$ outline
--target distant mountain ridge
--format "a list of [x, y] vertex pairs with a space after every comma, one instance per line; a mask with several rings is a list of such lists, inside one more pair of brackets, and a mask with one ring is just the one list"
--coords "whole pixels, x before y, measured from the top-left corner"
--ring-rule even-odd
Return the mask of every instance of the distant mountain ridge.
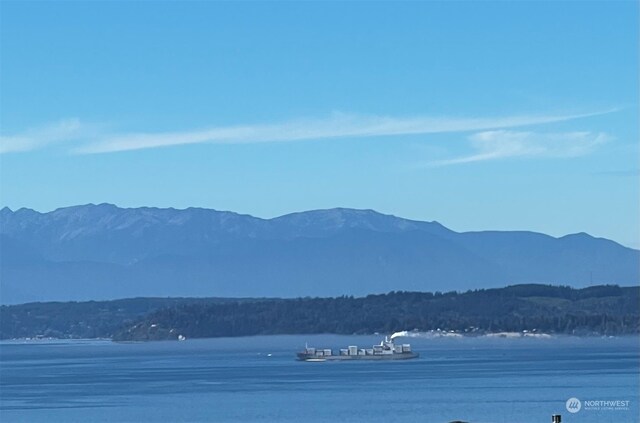
[[578, 234], [557, 238], [533, 232], [504, 232], [492, 231], [457, 233], [437, 223], [409, 220], [372, 211], [341, 208], [294, 213], [271, 219], [263, 219], [237, 213], [207, 209], [120, 208], [110, 204], [89, 204], [58, 209], [45, 214], [28, 209], [0, 209], [0, 301], [5, 304], [32, 301], [106, 299], [140, 296], [227, 296], [231, 297], [360, 295], [398, 290], [444, 291], [483, 288], [519, 283], [553, 283], [581, 287], [595, 283], [637, 285], [640, 279], [640, 253], [609, 240]]

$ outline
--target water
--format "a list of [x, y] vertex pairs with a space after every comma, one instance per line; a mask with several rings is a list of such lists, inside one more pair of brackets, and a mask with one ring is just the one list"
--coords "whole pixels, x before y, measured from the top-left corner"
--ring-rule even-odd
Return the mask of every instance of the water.
[[[314, 346], [344, 347], [349, 344], [369, 346], [380, 341], [379, 337], [317, 335], [313, 336], [276, 336], [123, 344], [106, 341], [20, 341], [0, 343], [0, 419], [4, 422], [244, 422], [248, 421], [317, 422], [331, 421], [354, 422], [448, 422], [456, 419], [474, 422], [550, 422], [552, 413], [562, 413], [563, 422], [638, 422], [639, 354], [638, 338], [466, 339], [410, 339], [414, 349], [422, 354], [420, 359], [403, 362], [338, 362], [308, 363], [295, 361], [293, 354], [307, 342]], [[629, 400], [628, 410], [586, 410], [585, 400]], [[567, 412], [564, 402], [574, 396], [582, 401], [583, 409], [574, 415]]]

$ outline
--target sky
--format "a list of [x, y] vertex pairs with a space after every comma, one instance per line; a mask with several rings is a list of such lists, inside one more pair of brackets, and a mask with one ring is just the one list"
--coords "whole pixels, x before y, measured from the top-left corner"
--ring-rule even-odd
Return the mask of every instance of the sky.
[[454, 230], [530, 230], [560, 236], [581, 231], [640, 249], [640, 194], [638, 106], [638, 3], [634, 1], [331, 2], [97, 1], [1, 1], [0, 6], [0, 207], [25, 207], [44, 212], [71, 205], [108, 202], [124, 207], [206, 207], [268, 218], [303, 210], [338, 207], [368, 209], [418, 220], [437, 221]]

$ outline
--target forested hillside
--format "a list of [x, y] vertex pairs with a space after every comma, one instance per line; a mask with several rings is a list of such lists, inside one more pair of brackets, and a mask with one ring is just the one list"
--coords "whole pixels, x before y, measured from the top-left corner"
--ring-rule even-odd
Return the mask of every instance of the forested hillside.
[[150, 340], [177, 339], [179, 334], [190, 338], [281, 334], [324, 333], [350, 334], [389, 333], [402, 330], [439, 330], [470, 334], [524, 330], [551, 333], [586, 335], [615, 335], [640, 333], [640, 287], [596, 286], [580, 289], [543, 285], [517, 285], [504, 288], [468, 291], [463, 293], [391, 292], [387, 294], [352, 297], [280, 299], [166, 298], [142, 298], [97, 302], [37, 303], [0, 307], [0, 338], [112, 338], [116, 340]]
[[518, 285], [499, 289], [479, 290], [462, 293], [443, 293], [393, 292], [382, 295], [370, 295], [365, 297], [309, 298], [216, 304], [190, 304], [158, 310], [116, 334], [115, 339], [124, 340], [175, 339], [179, 334], [188, 337], [212, 337], [275, 334], [328, 333], [347, 334], [389, 333], [402, 330], [414, 330], [425, 331], [438, 329], [463, 333], [478, 333], [527, 330], [554, 333], [589, 335], [598, 334], [613, 335], [639, 333], [639, 289], [614, 286], [597, 286], [581, 289], [536, 285]]

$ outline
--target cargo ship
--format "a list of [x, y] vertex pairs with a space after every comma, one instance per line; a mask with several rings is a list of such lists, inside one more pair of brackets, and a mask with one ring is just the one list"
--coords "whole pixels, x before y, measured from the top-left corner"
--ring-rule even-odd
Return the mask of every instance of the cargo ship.
[[297, 353], [298, 360], [314, 362], [348, 360], [399, 360], [410, 359], [419, 357], [419, 354], [412, 351], [410, 344], [395, 344], [392, 337], [387, 337], [379, 344], [367, 349], [352, 345], [340, 350], [335, 355], [333, 350], [327, 349], [314, 348], [306, 346], [304, 350]]

